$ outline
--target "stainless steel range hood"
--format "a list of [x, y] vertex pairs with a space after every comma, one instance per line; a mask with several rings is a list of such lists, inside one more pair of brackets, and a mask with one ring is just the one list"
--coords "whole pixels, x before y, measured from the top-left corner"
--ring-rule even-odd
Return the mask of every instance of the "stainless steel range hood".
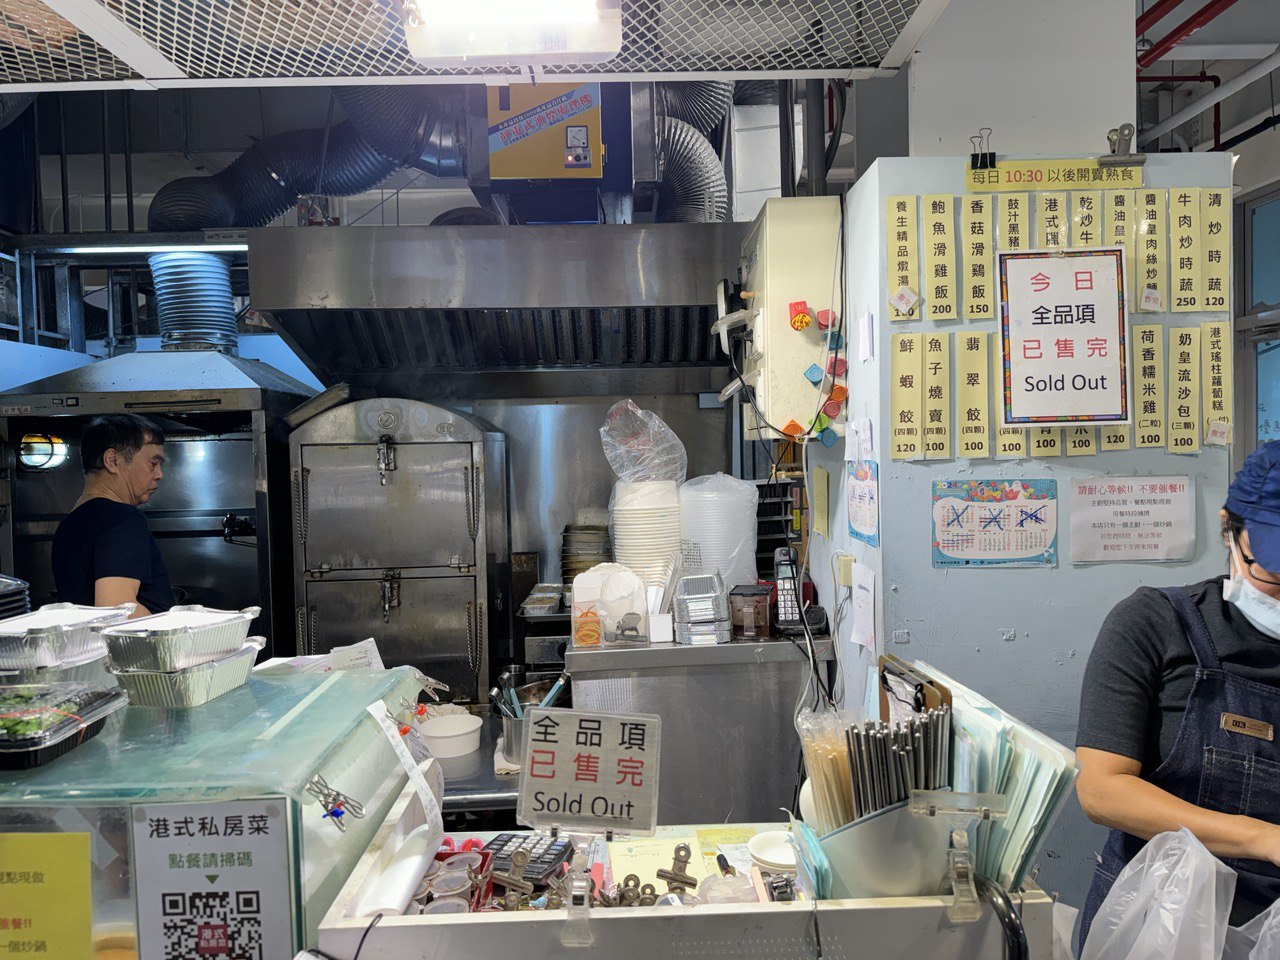
[[474, 227], [381, 227], [350, 229], [260, 229], [248, 233], [251, 300], [327, 386], [340, 382], [405, 396], [470, 398], [620, 392], [687, 392], [722, 387], [724, 359], [710, 333], [719, 280], [736, 275], [744, 224], [695, 224]]
[[86, 415], [125, 412], [205, 412], [265, 410], [277, 417], [314, 394], [313, 389], [261, 362], [227, 355], [213, 350], [174, 350], [128, 354], [96, 362], [17, 387], [0, 395], [0, 416]]

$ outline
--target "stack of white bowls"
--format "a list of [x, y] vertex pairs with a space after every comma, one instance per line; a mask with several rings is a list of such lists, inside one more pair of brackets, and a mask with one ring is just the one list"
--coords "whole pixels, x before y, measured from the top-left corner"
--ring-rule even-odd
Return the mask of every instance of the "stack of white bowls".
[[758, 487], [723, 473], [691, 479], [680, 488], [681, 534], [683, 541], [683, 571], [685, 575], [719, 573], [728, 589], [741, 585], [758, 583], [756, 563]]
[[628, 567], [650, 586], [664, 586], [679, 560], [681, 547], [681, 510], [677, 484], [673, 481], [620, 481], [615, 486], [611, 508], [611, 521], [614, 561]]

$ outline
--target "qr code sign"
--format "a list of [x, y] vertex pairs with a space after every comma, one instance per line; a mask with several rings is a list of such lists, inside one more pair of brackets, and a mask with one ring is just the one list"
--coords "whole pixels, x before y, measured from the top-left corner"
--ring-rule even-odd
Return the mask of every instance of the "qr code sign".
[[191, 960], [207, 957], [223, 960], [264, 960], [260, 895], [257, 891], [166, 893], [161, 895], [165, 952], [163, 960]]

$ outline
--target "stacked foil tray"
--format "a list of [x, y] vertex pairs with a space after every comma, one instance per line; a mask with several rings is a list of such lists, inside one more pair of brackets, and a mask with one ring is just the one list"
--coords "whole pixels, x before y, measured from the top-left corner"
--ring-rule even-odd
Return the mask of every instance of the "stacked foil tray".
[[91, 607], [62, 603], [46, 605], [34, 612], [23, 614], [0, 621], [0, 671], [32, 671], [45, 668], [59, 668], [66, 664], [77, 665], [101, 656], [103, 652], [99, 632], [110, 625], [125, 620], [135, 607], [131, 603], [115, 607]]
[[693, 575], [680, 578], [673, 603], [674, 625], [674, 638], [676, 643], [686, 645], [718, 644], [732, 642], [732, 629], [728, 597], [722, 578], [717, 573], [709, 575]]
[[244, 685], [255, 663], [257, 655], [266, 645], [263, 637], [250, 637], [237, 652], [223, 658], [176, 671], [130, 670], [113, 670], [118, 681], [127, 694], [131, 705], [144, 707], [189, 708], [203, 705]]

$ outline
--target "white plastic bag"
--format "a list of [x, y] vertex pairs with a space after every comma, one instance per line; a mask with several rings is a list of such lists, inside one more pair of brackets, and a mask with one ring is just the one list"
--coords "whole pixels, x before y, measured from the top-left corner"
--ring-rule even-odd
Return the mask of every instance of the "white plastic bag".
[[1249, 923], [1239, 927], [1229, 928], [1221, 960], [1274, 960], [1280, 956], [1280, 902], [1277, 902]]
[[1222, 956], [1236, 884], [1236, 873], [1211, 854], [1186, 828], [1154, 837], [1121, 872], [1094, 919], [1080, 960], [1206, 960]]
[[652, 412], [640, 409], [628, 398], [614, 404], [607, 413], [605, 422], [600, 431], [604, 453], [619, 481], [672, 481], [683, 484], [687, 471], [687, 457], [684, 445], [662, 419]]

